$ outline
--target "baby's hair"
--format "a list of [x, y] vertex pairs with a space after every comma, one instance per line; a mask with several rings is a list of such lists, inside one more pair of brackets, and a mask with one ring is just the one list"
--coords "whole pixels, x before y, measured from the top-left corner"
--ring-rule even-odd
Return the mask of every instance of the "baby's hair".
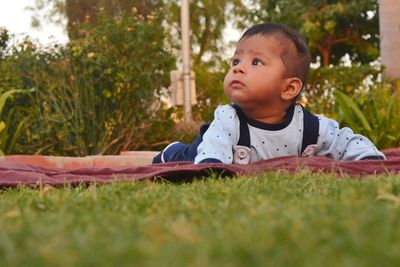
[[[293, 30], [285, 26], [279, 24], [271, 23], [261, 23], [253, 26], [244, 32], [240, 40], [248, 38], [257, 35], [266, 36], [264, 37], [272, 36], [276, 37], [282, 41], [284, 46], [282, 52], [280, 56], [282, 60], [286, 67], [285, 77], [297, 77], [302, 81], [303, 87], [305, 86], [308, 72], [311, 60], [310, 52], [304, 38], [300, 34]], [[296, 47], [293, 50], [293, 44]]]

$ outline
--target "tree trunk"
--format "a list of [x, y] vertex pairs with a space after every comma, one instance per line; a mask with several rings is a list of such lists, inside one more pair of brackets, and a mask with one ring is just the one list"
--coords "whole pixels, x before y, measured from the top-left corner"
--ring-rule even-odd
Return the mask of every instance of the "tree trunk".
[[329, 65], [330, 57], [331, 53], [330, 55], [330, 50], [325, 48], [321, 48], [320, 51], [322, 58], [322, 65], [323, 67], [327, 67]]
[[382, 62], [385, 67], [385, 75], [391, 79], [400, 80], [400, 0], [379, 0], [379, 7], [380, 41], [380, 51]]

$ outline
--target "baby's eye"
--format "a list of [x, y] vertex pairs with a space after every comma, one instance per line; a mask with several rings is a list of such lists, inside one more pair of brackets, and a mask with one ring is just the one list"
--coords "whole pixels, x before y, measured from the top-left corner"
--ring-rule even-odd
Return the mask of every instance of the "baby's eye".
[[240, 59], [232, 59], [232, 61], [231, 65], [234, 66], [238, 65], [240, 61], [238, 60]]
[[260, 60], [261, 59], [256, 58], [254, 60], [253, 58], [252, 65], [260, 65], [264, 63]]

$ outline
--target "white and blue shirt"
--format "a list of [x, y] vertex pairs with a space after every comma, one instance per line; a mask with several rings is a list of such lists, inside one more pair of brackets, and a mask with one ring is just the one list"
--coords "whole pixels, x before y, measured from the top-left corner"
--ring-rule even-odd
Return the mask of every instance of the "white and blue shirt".
[[[285, 156], [298, 156], [302, 155], [301, 151], [303, 138], [304, 118], [304, 113], [303, 108], [297, 104], [288, 109], [284, 122], [277, 124], [271, 124], [265, 123], [246, 117], [246, 121], [249, 129], [250, 137], [250, 163], [262, 160]], [[314, 145], [311, 154], [317, 156], [325, 156], [337, 160], [358, 160], [369, 157], [378, 157], [385, 159], [384, 154], [380, 152], [370, 140], [362, 135], [356, 134], [348, 127], [339, 128], [339, 124], [334, 120], [318, 115], [319, 123], [319, 132], [317, 144]], [[203, 140], [197, 148], [197, 155], [195, 159], [195, 164], [210, 160], [229, 164], [234, 162], [234, 148], [237, 144], [240, 136], [240, 121], [235, 109], [230, 105], [221, 105], [216, 109], [213, 121], [203, 136]]]

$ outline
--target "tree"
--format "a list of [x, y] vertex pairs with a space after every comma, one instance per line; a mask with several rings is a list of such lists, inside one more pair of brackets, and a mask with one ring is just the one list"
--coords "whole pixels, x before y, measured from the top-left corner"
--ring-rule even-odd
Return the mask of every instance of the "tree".
[[[124, 13], [129, 12], [134, 8], [137, 12], [143, 16], [145, 16], [165, 5], [162, 0], [36, 0], [33, 6], [28, 7], [34, 14], [32, 17], [32, 22], [33, 26], [40, 26], [42, 20], [49, 21], [60, 25], [66, 18], [67, 22], [67, 31], [70, 39], [75, 39], [80, 37], [79, 30], [79, 25], [88, 22], [94, 24], [96, 23], [97, 15], [100, 10], [104, 10], [109, 15], [116, 17], [120, 16]], [[38, 14], [45, 9], [46, 7], [47, 13], [41, 17]]]
[[[35, 27], [40, 28], [43, 21], [50, 22], [59, 25], [63, 25], [65, 20], [65, 0], [35, 0], [32, 6], [27, 6], [26, 9], [32, 11], [31, 22], [32, 26]], [[46, 9], [45, 13], [41, 12]]]
[[358, 61], [364, 63], [374, 60], [379, 56], [378, 45], [379, 40], [378, 31], [377, 0], [288, 0], [284, 1], [276, 0], [253, 0], [251, 6], [255, 7], [246, 18], [248, 22], [258, 23], [264, 21], [268, 21], [282, 23], [291, 27], [297, 30], [307, 37], [311, 52], [314, 57], [320, 56], [322, 60], [322, 65], [337, 64], [346, 53], [350, 55], [352, 61]]
[[35, 88], [30, 107], [29, 128], [23, 136], [20, 149], [30, 154], [41, 153], [60, 155], [117, 154], [122, 150], [133, 150], [152, 146], [167, 136], [166, 131], [174, 124], [170, 117], [171, 109], [162, 109], [160, 99], [161, 89], [169, 84], [169, 74], [176, 64], [174, 58], [164, 47], [164, 30], [157, 15], [140, 19], [135, 10], [118, 17], [111, 17], [103, 11], [97, 14], [97, 20], [95, 25], [88, 22], [80, 25], [81, 29], [91, 33], [71, 41], [64, 46], [58, 46], [43, 50], [34, 44], [26, 42], [13, 50], [12, 57], [15, 63], [8, 59], [8, 66], [0, 64], [0, 70], [13, 70], [24, 83], [24, 88]]
[[385, 66], [385, 73], [389, 78], [400, 80], [400, 13], [400, 1], [396, 0], [379, 0], [379, 8], [380, 42], [380, 51], [383, 65]]
[[[193, 62], [194, 66], [203, 62], [204, 64], [204, 56], [208, 54], [212, 62], [215, 62], [220, 60], [221, 51], [225, 48], [222, 41], [223, 37], [222, 35], [228, 21], [236, 16], [241, 12], [246, 9], [241, 0], [221, 0], [217, 1], [213, 0], [199, 0], [190, 2], [190, 21], [191, 41]], [[167, 7], [169, 16], [167, 18], [167, 25], [171, 28], [171, 32], [175, 33], [170, 41], [174, 48], [180, 47], [180, 39], [175, 35], [180, 33], [180, 0], [173, 0], [175, 1], [170, 1]]]
[[8, 42], [10, 38], [8, 31], [4, 28], [0, 27], [0, 60], [2, 59], [4, 54], [6, 53], [6, 49], [8, 44]]
[[[171, 0], [167, 1], [159, 0], [35, 0], [35, 3], [29, 8], [33, 13], [33, 24], [39, 26], [41, 21], [44, 20], [59, 24], [66, 21], [68, 34], [71, 40], [79, 37], [79, 24], [86, 22], [96, 23], [97, 12], [104, 7], [104, 11], [113, 16], [120, 16], [122, 13], [131, 11], [133, 7], [137, 9], [137, 13], [145, 16], [161, 8], [165, 8], [165, 19], [162, 24], [168, 29], [169, 35], [167, 46], [178, 51], [180, 47], [180, 8], [181, 0]], [[205, 54], [211, 59], [208, 63], [215, 66], [220, 60], [221, 51], [225, 49], [226, 44], [222, 42], [223, 37], [222, 34], [229, 20], [242, 20], [238, 17], [247, 13], [247, 8], [243, 5], [241, 0], [222, 0], [218, 1], [210, 0], [200, 0], [196, 1], [191, 1], [190, 8], [191, 41], [192, 47], [192, 52], [194, 64], [204, 63]], [[39, 14], [46, 8], [47, 13], [40, 18]]]
[[112, 17], [121, 17], [125, 13], [129, 12], [133, 9], [139, 14], [142, 16], [146, 16], [159, 9], [163, 4], [162, 0], [66, 0], [66, 7], [65, 9], [68, 20], [67, 30], [71, 39], [79, 38], [79, 27], [80, 23], [89, 22], [95, 25], [98, 12], [102, 10]]

